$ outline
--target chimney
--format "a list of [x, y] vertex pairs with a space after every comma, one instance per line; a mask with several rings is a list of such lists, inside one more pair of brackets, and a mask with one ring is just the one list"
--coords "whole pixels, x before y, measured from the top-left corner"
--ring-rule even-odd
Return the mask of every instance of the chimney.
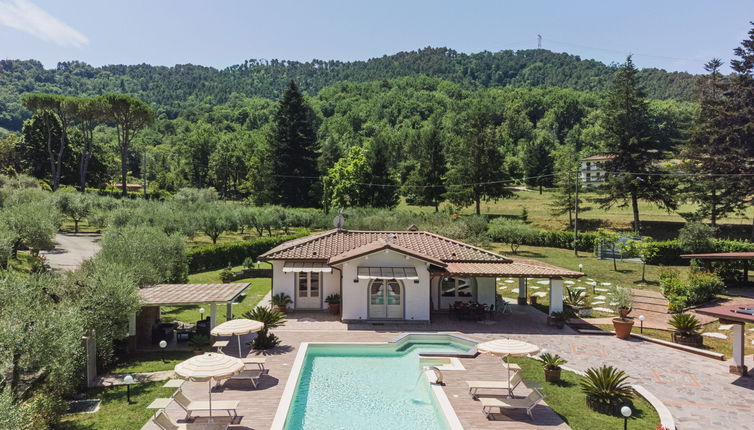
[[418, 227], [414, 224], [413, 224], [408, 227], [407, 231], [415, 232], [418, 231]]

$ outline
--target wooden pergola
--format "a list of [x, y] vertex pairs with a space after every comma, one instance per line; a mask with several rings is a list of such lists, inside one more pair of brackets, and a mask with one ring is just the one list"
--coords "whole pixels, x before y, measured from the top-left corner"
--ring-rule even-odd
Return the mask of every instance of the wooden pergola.
[[754, 259], [754, 252], [725, 252], [723, 253], [711, 253], [683, 254], [679, 256], [682, 258], [699, 260], [707, 271], [711, 271], [711, 263], [715, 261], [742, 261], [743, 279], [744, 283], [748, 282], [749, 261]]
[[748, 372], [744, 360], [745, 331], [743, 326], [747, 323], [754, 323], [754, 300], [749, 304], [743, 305], [720, 305], [698, 308], [694, 311], [700, 314], [711, 316], [719, 319], [721, 324], [733, 324], [733, 355], [734, 365], [730, 365], [730, 372], [737, 375], [745, 376]]
[[155, 321], [160, 318], [160, 306], [210, 305], [210, 331], [217, 323], [217, 305], [226, 305], [227, 320], [232, 319], [232, 305], [248, 287], [250, 283], [222, 283], [218, 284], [162, 284], [145, 287], [139, 290], [141, 309], [138, 314], [133, 314], [129, 320], [129, 350], [134, 351], [137, 347], [137, 334], [144, 336]]

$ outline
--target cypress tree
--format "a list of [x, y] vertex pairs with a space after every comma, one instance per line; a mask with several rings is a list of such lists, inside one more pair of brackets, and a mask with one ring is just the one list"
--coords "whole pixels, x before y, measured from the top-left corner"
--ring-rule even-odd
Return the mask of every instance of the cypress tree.
[[313, 207], [318, 205], [319, 188], [316, 146], [316, 133], [313, 113], [305, 101], [295, 82], [291, 81], [279, 104], [274, 120], [272, 135], [269, 144], [267, 161], [272, 175], [266, 182], [269, 189], [266, 195], [273, 200], [268, 202], [290, 207]]

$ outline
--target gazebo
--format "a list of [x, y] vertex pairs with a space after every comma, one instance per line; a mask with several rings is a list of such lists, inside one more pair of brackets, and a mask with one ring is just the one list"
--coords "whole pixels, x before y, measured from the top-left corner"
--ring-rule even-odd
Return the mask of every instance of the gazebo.
[[746, 305], [720, 305], [698, 308], [694, 312], [701, 314], [719, 318], [721, 324], [733, 324], [733, 347], [732, 352], [734, 364], [730, 366], [730, 373], [743, 376], [747, 375], [747, 368], [744, 362], [744, 355], [745, 336], [744, 323], [754, 323], [754, 302]]
[[704, 266], [707, 271], [711, 271], [711, 263], [715, 261], [741, 261], [743, 274], [743, 279], [744, 283], [748, 282], [749, 261], [754, 259], [754, 252], [725, 252], [723, 253], [710, 253], [688, 254], [683, 254], [679, 256], [682, 258], [699, 260], [702, 265]]
[[139, 292], [142, 309], [137, 313], [132, 315], [129, 320], [128, 347], [130, 352], [135, 351], [140, 344], [144, 344], [146, 339], [151, 339], [152, 328], [160, 318], [160, 306], [210, 305], [209, 320], [209, 329], [215, 328], [217, 320], [217, 305], [226, 305], [226, 314], [228, 320], [232, 319], [232, 305], [246, 289], [250, 285], [246, 283], [223, 283], [221, 284], [159, 284], [142, 288]]

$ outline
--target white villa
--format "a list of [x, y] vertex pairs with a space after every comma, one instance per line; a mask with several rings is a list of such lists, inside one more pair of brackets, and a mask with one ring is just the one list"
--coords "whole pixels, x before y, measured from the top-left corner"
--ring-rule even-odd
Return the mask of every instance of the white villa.
[[549, 278], [551, 312], [563, 310], [563, 277], [581, 277], [582, 273], [554, 266], [534, 260], [507, 257], [458, 241], [432, 233], [417, 230], [413, 225], [406, 231], [355, 231], [336, 229], [285, 242], [259, 257], [273, 264], [272, 294], [285, 293], [293, 299], [293, 310], [320, 310], [328, 308], [324, 298], [332, 294], [341, 295], [341, 317], [342, 321], [389, 320], [430, 321], [432, 311], [447, 310], [457, 302], [473, 302], [492, 306], [496, 304], [496, 278], [519, 278], [519, 298], [526, 298], [526, 278]]
[[580, 181], [587, 186], [598, 186], [604, 183], [607, 179], [606, 162], [616, 157], [616, 154], [598, 154], [580, 159]]

